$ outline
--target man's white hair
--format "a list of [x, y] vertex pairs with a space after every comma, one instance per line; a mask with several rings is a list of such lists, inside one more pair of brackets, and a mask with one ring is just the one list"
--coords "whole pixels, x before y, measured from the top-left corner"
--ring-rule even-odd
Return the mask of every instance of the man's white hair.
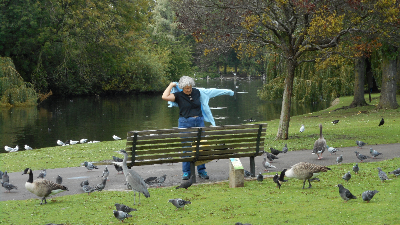
[[187, 86], [189, 85], [193, 87], [194, 85], [195, 87], [195, 83], [194, 79], [188, 76], [182, 76], [179, 81], [178, 85], [180, 89], [182, 89]]

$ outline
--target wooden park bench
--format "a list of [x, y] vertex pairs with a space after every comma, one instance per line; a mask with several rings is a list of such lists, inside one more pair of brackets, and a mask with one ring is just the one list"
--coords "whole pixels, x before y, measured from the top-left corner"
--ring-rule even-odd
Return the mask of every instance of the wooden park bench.
[[207, 127], [181, 128], [154, 130], [132, 131], [128, 132], [127, 137], [126, 151], [130, 156], [128, 160], [128, 167], [168, 163], [190, 162], [191, 170], [193, 176], [193, 182], [195, 182], [195, 166], [217, 159], [222, 159], [248, 157], [250, 158], [250, 171], [253, 177], [255, 176], [255, 157], [264, 154], [264, 145], [265, 133], [267, 124], [246, 124], [244, 125], [231, 125]]

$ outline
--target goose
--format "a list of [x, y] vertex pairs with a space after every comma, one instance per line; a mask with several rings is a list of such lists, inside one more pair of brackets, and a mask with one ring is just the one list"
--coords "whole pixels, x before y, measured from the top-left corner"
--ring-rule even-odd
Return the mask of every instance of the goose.
[[[128, 182], [133, 191], [139, 192], [139, 203], [137, 204], [140, 204], [140, 193], [142, 193], [146, 198], [150, 197], [150, 195], [148, 191], [145, 183], [141, 176], [138, 173], [131, 169], [128, 169], [127, 164], [128, 153], [124, 150], [120, 150], [119, 153], [125, 156], [124, 157], [122, 164], [123, 171], [126, 178], [127, 184]], [[136, 192], [134, 195], [134, 205], [135, 204]]]
[[61, 192], [65, 191], [69, 191], [67, 187], [62, 185], [57, 184], [51, 181], [45, 179], [41, 179], [33, 181], [33, 173], [31, 169], [27, 167], [22, 175], [27, 174], [29, 174], [29, 178], [25, 184], [25, 188], [32, 193], [38, 196], [38, 197], [42, 197], [42, 200], [40, 204], [41, 205], [42, 205], [44, 200], [44, 204], [48, 203], [47, 202], [45, 198], [51, 195], [54, 195]]
[[320, 135], [319, 139], [315, 141], [314, 146], [312, 153], [312, 154], [316, 154], [318, 155], [318, 159], [322, 159], [322, 153], [325, 151], [326, 147], [326, 141], [323, 136], [322, 133], [322, 124], [319, 124], [320, 130]]
[[281, 174], [281, 176], [286, 176], [285, 175], [289, 178], [296, 178], [302, 180], [304, 180], [303, 185], [303, 190], [307, 179], [309, 183], [309, 188], [311, 188], [310, 178], [314, 176], [318, 175], [319, 172], [326, 172], [331, 169], [325, 166], [318, 165], [306, 162], [299, 162], [291, 167], [291, 169], [285, 171], [284, 169]]

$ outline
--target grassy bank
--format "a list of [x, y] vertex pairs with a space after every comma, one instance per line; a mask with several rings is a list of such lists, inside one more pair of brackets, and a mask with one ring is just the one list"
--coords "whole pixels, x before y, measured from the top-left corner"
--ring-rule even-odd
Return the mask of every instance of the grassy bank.
[[[244, 188], [230, 188], [228, 183], [194, 185], [187, 190], [170, 187], [149, 189], [151, 197], [141, 199], [141, 206], [132, 206], [133, 192], [109, 191], [95, 192], [90, 195], [84, 194], [71, 195], [50, 198], [47, 205], [39, 205], [40, 200], [36, 198], [27, 200], [4, 201], [0, 203], [2, 211], [0, 215], [0, 224], [45, 224], [49, 223], [66, 224], [121, 224], [118, 220], [113, 217], [114, 203], [122, 203], [138, 209], [130, 214], [134, 216], [124, 221], [129, 224], [234, 224], [238, 222], [257, 224], [398, 224], [400, 217], [398, 213], [398, 200], [400, 196], [400, 178], [389, 175], [392, 180], [381, 183], [378, 177], [377, 167], [381, 167], [385, 171], [392, 171], [400, 166], [400, 157], [391, 160], [359, 164], [360, 170], [358, 175], [353, 174], [352, 178], [347, 182], [341, 179], [344, 173], [351, 170], [353, 164], [334, 165], [329, 167], [333, 170], [320, 174], [320, 182], [315, 182], [311, 189], [302, 189], [302, 181], [296, 180], [290, 180], [282, 185], [281, 189], [277, 189], [271, 178], [265, 179], [261, 184], [256, 181], [246, 181]], [[358, 197], [345, 203], [340, 197], [336, 185], [340, 183]], [[182, 209], [176, 211], [174, 206], [168, 203], [168, 199], [180, 197], [193, 203]], [[363, 202], [361, 195], [365, 190], [379, 190], [370, 203]]]
[[[291, 117], [289, 133], [289, 140], [275, 141], [277, 129], [279, 124], [279, 120], [263, 121], [257, 121], [268, 123], [266, 138], [266, 148], [273, 147], [281, 149], [286, 142], [290, 151], [306, 149], [312, 149], [315, 141], [319, 136], [319, 123], [323, 124], [323, 133], [328, 145], [337, 148], [355, 146], [355, 140], [361, 140], [370, 144], [381, 144], [400, 143], [400, 108], [393, 110], [376, 110], [376, 105], [379, 101], [379, 94], [373, 94], [371, 105], [350, 109], [336, 110], [350, 104], [354, 97], [344, 97], [340, 98], [339, 103], [329, 108], [318, 112], [297, 116]], [[89, 144], [80, 144], [69, 146], [58, 146], [33, 150], [2, 154], [0, 156], [0, 170], [12, 172], [21, 171], [28, 167], [34, 170], [43, 169], [44, 165], [47, 169], [56, 168], [75, 167], [86, 161], [91, 161], [98, 162], [106, 160], [111, 160], [116, 151], [125, 147], [125, 140], [119, 141], [112, 141]], [[301, 124], [305, 124], [305, 130], [302, 134], [299, 131]], [[383, 126], [378, 126], [379, 122], [383, 116], [385, 123]], [[340, 120], [338, 124], [334, 125], [330, 122], [337, 119]], [[397, 97], [400, 105], [400, 96]]]

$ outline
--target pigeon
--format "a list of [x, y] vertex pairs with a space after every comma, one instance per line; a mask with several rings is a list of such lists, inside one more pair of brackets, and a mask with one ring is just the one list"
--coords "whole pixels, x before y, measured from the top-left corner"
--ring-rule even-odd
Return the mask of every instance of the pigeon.
[[301, 133], [304, 132], [305, 128], [303, 124], [302, 124], [300, 128], [300, 131]]
[[114, 161], [117, 162], [123, 162], [123, 159], [120, 158], [115, 156], [112, 156]]
[[84, 180], [86, 181], [82, 181], [80, 184], [81, 188], [82, 187], [85, 185], [89, 185], [89, 184], [88, 180]]
[[368, 203], [369, 203], [369, 201], [373, 198], [375, 194], [379, 192], [380, 191], [374, 190], [375, 191], [368, 190], [366, 192], [365, 190], [362, 194], [362, 199]]
[[384, 118], [382, 118], [378, 126], [384, 125]]
[[162, 182], [163, 184], [166, 179], [166, 176], [168, 175], [162, 175], [164, 176], [156, 177], [150, 177], [143, 181], [147, 184], [150, 185], [157, 184], [157, 186], [161, 186]]
[[335, 155], [336, 153], [338, 150], [338, 149], [331, 147], [330, 148], [327, 144], [326, 148], [329, 150], [327, 151], [331, 153], [332, 156], [333, 152]]
[[90, 193], [95, 191], [96, 190], [92, 187], [88, 185], [83, 185], [82, 188], [85, 193], [89, 193], [87, 194], [90, 195]]
[[65, 146], [66, 144], [60, 140], [57, 140], [57, 144], [60, 146]]
[[76, 141], [70, 140], [69, 144], [70, 143], [72, 145], [79, 143], [79, 141]]
[[277, 172], [273, 178], [273, 181], [276, 183], [278, 188], [280, 189], [281, 185], [279, 180], [279, 176]]
[[392, 174], [396, 176], [396, 178], [399, 174], [400, 176], [400, 168], [397, 169], [393, 171], [389, 172], [389, 174]]
[[261, 172], [260, 172], [258, 176], [257, 177], [257, 181], [262, 182], [263, 180], [263, 176]]
[[96, 185], [94, 188], [96, 191], [102, 191], [105, 187], [107, 179], [108, 178], [104, 178], [103, 176], [102, 181], [101, 183]]
[[251, 177], [253, 175], [250, 171], [244, 170], [244, 177]]
[[355, 174], [358, 174], [359, 169], [358, 164], [357, 162], [356, 165], [353, 166], [353, 172], [355, 172]]
[[32, 148], [30, 146], [26, 145], [24, 146], [25, 150], [32, 150]]
[[180, 209], [178, 208], [183, 208], [184, 211], [184, 206], [188, 204], [192, 204], [191, 203], [190, 201], [186, 201], [182, 199], [178, 198], [174, 199], [169, 199], [169, 202], [173, 204], [177, 209], [176, 210]]
[[280, 153], [282, 153], [282, 151], [280, 151], [271, 147], [270, 149], [272, 154], [276, 156]]
[[193, 175], [191, 175], [190, 179], [186, 180], [183, 182], [182, 182], [180, 186], [176, 187], [176, 189], [183, 188], [185, 188], [187, 190], [193, 183]]
[[79, 143], [83, 144], [87, 142], [88, 139], [80, 139]]
[[332, 123], [334, 124], [336, 124], [340, 121], [338, 120], [333, 120]]
[[235, 223], [235, 225], [251, 225], [253, 224], [246, 223], [244, 224], [240, 222], [236, 222], [238, 223]]
[[358, 141], [357, 139], [356, 143], [358, 147], [358, 148], [362, 148], [363, 146], [367, 144], [368, 143], [366, 143], [362, 141]]
[[137, 211], [138, 210], [127, 206], [123, 204], [116, 203], [115, 205], [117, 210], [118, 211], [122, 211], [126, 213], [129, 213], [133, 211]]
[[267, 161], [265, 157], [264, 156], [264, 161], [262, 163], [263, 167], [264, 165], [265, 171], [268, 171], [269, 168], [277, 168], [268, 162]]
[[90, 162], [85, 161], [84, 164], [85, 167], [90, 171], [94, 169], [98, 169], [98, 167], [94, 165]]
[[8, 176], [7, 172], [6, 170], [3, 174], [2, 179], [3, 182], [5, 182], [9, 183], [9, 174]]
[[133, 216], [127, 213], [126, 212], [113, 210], [113, 213], [115, 217], [116, 218], [122, 222], [124, 221], [124, 219], [131, 217]]
[[121, 140], [121, 138], [115, 135], [113, 135], [113, 139], [116, 140]]
[[62, 178], [59, 174], [56, 179], [56, 183], [61, 185], [62, 183]]
[[123, 173], [123, 169], [122, 166], [120, 166], [116, 164], [114, 164], [115, 170], [116, 168], [118, 175], [120, 171], [121, 172]]
[[46, 169], [43, 169], [39, 174], [37, 178], [42, 178], [43, 180], [46, 176]]
[[378, 152], [375, 150], [371, 148], [370, 149], [370, 153], [373, 157], [374, 158], [375, 158], [380, 155], [382, 155], [382, 153]]
[[8, 190], [9, 193], [12, 189], [17, 189], [17, 186], [14, 185], [10, 183], [1, 181], [2, 186], [7, 190]]
[[287, 145], [286, 143], [282, 150], [283, 153], [287, 153], [288, 151]]
[[336, 162], [339, 164], [343, 161], [343, 157], [341, 154], [338, 158], [337, 156]]
[[381, 182], [384, 182], [385, 180], [389, 180], [385, 172], [382, 171], [380, 167], [377, 168], [379, 172], [378, 171], [378, 175], [381, 180]]
[[355, 197], [348, 189], [344, 188], [342, 184], [338, 184], [337, 187], [339, 187], [339, 191], [340, 195], [345, 202], [346, 202], [351, 199], [356, 199], [356, 195]]
[[355, 151], [355, 153], [358, 159], [361, 160], [362, 163], [363, 161], [364, 160], [368, 158], [372, 158], [371, 157], [364, 155], [360, 154], [359, 152]]
[[351, 179], [351, 175], [350, 172], [348, 172], [341, 178], [343, 179], [347, 182]]
[[265, 152], [269, 161], [271, 162], [275, 159], [280, 159], [278, 157], [268, 152]]
[[319, 139], [315, 141], [313, 149], [312, 154], [317, 154], [319, 160], [323, 158], [322, 155], [326, 148], [326, 141], [323, 136], [322, 131], [322, 124], [319, 124], [320, 131], [320, 135]]
[[108, 167], [107, 169], [107, 165], [103, 171], [102, 177], [107, 179], [108, 181], [109, 172]]

